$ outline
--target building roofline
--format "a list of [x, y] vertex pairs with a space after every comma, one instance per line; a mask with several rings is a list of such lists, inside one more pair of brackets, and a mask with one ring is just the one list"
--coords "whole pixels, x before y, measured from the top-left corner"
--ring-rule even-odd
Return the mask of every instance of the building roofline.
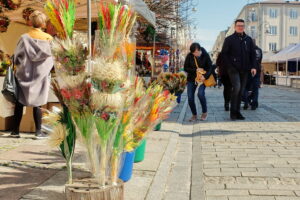
[[266, 1], [263, 1], [261, 2], [250, 3], [245, 6], [252, 5], [267, 4], [273, 4], [280, 5], [278, 4], [285, 5], [300, 5], [300, 1], [298, 2], [294, 1], [290, 2], [292, 1], [285, 2], [287, 1], [283, 2], [276, 2], [268, 1], [270, 2]]

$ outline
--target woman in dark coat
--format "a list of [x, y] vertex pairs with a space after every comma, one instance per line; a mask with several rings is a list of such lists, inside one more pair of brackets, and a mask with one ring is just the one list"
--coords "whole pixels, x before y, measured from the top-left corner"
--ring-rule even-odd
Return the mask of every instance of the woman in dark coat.
[[[195, 92], [198, 86], [198, 85], [195, 80], [197, 76], [197, 68], [203, 68], [206, 72], [202, 78], [202, 82], [203, 81], [209, 78], [212, 72], [212, 62], [209, 55], [205, 49], [201, 47], [199, 43], [193, 43], [190, 47], [190, 52], [186, 57], [184, 67], [184, 71], [188, 73], [187, 80], [187, 85], [188, 101], [193, 115], [190, 121], [196, 121], [197, 119], [197, 112], [195, 102]], [[207, 104], [206, 100], [205, 93], [206, 86], [203, 84], [201, 84], [198, 89], [198, 97], [200, 101], [202, 109], [202, 114], [200, 119], [204, 121], [205, 120], [206, 120], [208, 115], [207, 110]]]

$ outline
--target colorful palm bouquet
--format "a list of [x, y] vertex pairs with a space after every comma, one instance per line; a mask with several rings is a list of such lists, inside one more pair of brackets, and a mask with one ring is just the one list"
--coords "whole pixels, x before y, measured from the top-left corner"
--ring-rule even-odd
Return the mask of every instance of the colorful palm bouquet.
[[187, 82], [187, 78], [184, 72], [176, 73], [165, 72], [160, 74], [157, 79], [157, 83], [162, 86], [165, 90], [169, 90], [172, 94], [179, 94], [184, 92]]
[[[56, 60], [55, 69], [58, 75], [51, 85], [62, 106], [61, 110], [56, 108], [47, 112], [44, 118], [46, 121], [45, 128], [51, 135], [49, 143], [60, 148], [63, 155], [66, 159], [69, 177], [69, 183], [72, 183], [72, 158], [74, 154], [75, 143], [76, 139], [82, 143], [86, 150], [90, 172], [97, 181], [100, 187], [118, 184], [118, 177], [121, 166], [121, 154], [125, 151], [133, 151], [153, 128], [158, 123], [169, 115], [175, 104], [174, 97], [169, 91], [165, 91], [162, 86], [153, 85], [146, 90], [141, 79], [129, 75], [130, 68], [128, 64], [134, 59], [129, 55], [134, 55], [134, 48], [129, 45], [129, 35], [136, 16], [132, 9], [118, 4], [100, 4], [99, 19], [100, 31], [97, 47], [103, 51], [93, 59], [90, 72], [86, 73], [85, 64], [87, 52], [80, 40], [74, 37], [71, 28], [58, 24], [62, 38], [54, 42], [52, 50]], [[46, 10], [52, 23], [65, 20], [63, 24], [73, 17], [74, 11], [68, 7], [74, 3], [73, 1], [61, 0], [48, 0]], [[124, 56], [118, 56], [118, 49], [126, 50]], [[111, 51], [107, 53], [102, 53], [107, 51]]]
[[56, 39], [53, 43], [53, 55], [56, 61], [56, 67], [60, 72], [69, 74], [70, 75], [76, 75], [78, 74], [86, 71], [86, 62], [88, 54], [88, 50], [80, 40], [80, 38], [72, 38], [68, 37], [65, 39]]
[[97, 33], [97, 38], [96, 42], [98, 47], [98, 52], [99, 54], [109, 58], [115, 55], [119, 51], [116, 51], [118, 47], [121, 48], [122, 46], [121, 44], [125, 42], [131, 31], [136, 19], [136, 14], [132, 9], [125, 5], [110, 3], [100, 3], [99, 7], [98, 18], [99, 29]]
[[128, 94], [119, 126], [117, 132], [115, 142], [113, 148], [113, 152], [111, 162], [111, 175], [113, 184], [117, 183], [118, 174], [120, 166], [120, 160], [122, 152], [131, 152], [135, 150], [145, 138], [149, 132], [151, 132], [156, 125], [162, 120], [166, 119], [172, 110], [175, 105], [175, 97], [168, 91], [164, 91], [162, 87], [158, 85], [153, 85], [146, 89], [143, 82], [141, 78], [136, 77], [134, 81], [131, 82], [131, 85], [127, 92]]
[[51, 22], [55, 28], [57, 32], [59, 37], [62, 39], [66, 39], [67, 37], [72, 38], [75, 21], [76, 8], [75, 1], [76, 0], [47, 0], [45, 7], [46, 14], [47, 14]]

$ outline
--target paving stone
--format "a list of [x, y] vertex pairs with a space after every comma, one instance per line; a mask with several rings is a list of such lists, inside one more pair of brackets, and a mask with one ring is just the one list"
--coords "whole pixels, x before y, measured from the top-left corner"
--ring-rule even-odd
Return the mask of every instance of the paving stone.
[[226, 184], [226, 189], [249, 189], [247, 190], [254, 189], [268, 189], [267, 185], [263, 184]]
[[281, 177], [280, 173], [272, 172], [242, 172], [242, 176], [245, 177]]
[[261, 196], [231, 196], [230, 195], [229, 200], [275, 200], [275, 197]]
[[228, 200], [228, 197], [221, 197], [217, 196], [219, 197], [209, 196], [205, 199], [208, 200]]
[[293, 191], [285, 190], [249, 190], [250, 195], [254, 195], [275, 196], [294, 196], [294, 195]]
[[220, 177], [224, 176], [231, 177], [237, 177], [241, 176], [241, 173], [240, 172], [236, 172], [232, 171], [234, 172], [204, 172], [204, 175], [209, 176], [213, 176]]
[[238, 196], [249, 195], [249, 194], [248, 190], [237, 190], [227, 189], [225, 190], [206, 190], [206, 195], [209, 196]]
[[300, 197], [300, 189], [298, 189], [300, 188], [296, 189], [296, 190], [295, 192], [296, 196]]
[[257, 172], [257, 169], [255, 168], [221, 168], [221, 172]]
[[211, 189], [225, 189], [225, 185], [223, 184], [214, 184], [207, 183], [204, 185], [204, 189], [206, 190]]
[[287, 196], [285, 197], [275, 197], [276, 200], [300, 200], [300, 197]]

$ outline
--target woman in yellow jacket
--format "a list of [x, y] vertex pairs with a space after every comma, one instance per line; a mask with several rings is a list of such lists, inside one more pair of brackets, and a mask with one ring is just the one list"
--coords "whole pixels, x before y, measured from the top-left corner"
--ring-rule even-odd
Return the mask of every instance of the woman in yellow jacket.
[[10, 136], [19, 138], [19, 128], [23, 113], [23, 106], [29, 106], [33, 107], [33, 114], [36, 130], [36, 137], [41, 138], [46, 136], [41, 130], [42, 117], [41, 106], [47, 103], [50, 86], [50, 77], [49, 75], [54, 63], [51, 52], [50, 42], [53, 37], [41, 30], [46, 27], [46, 17], [41, 11], [34, 11], [29, 17], [32, 27], [30, 31], [22, 35], [18, 43], [14, 56], [14, 62], [17, 67], [16, 72], [16, 78], [19, 86], [18, 95], [18, 100], [15, 107], [14, 118], [14, 127]]

